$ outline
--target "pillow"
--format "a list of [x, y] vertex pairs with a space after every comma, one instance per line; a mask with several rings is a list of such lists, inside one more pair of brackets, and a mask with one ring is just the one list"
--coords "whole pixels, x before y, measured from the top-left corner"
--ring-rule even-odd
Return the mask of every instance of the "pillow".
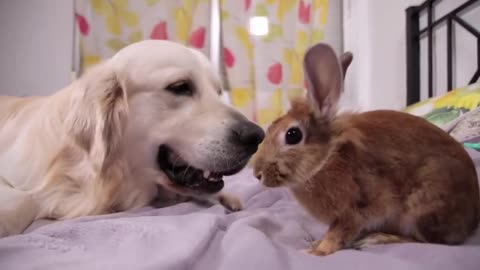
[[480, 149], [480, 108], [478, 108], [466, 114], [452, 129], [449, 133], [453, 137], [460, 142], [465, 143], [465, 146], [470, 147], [476, 149]]
[[476, 83], [467, 86], [455, 89], [444, 95], [431, 98], [406, 107], [404, 111], [411, 114], [422, 117], [448, 132], [454, 127], [471, 112], [480, 106], [480, 83]]

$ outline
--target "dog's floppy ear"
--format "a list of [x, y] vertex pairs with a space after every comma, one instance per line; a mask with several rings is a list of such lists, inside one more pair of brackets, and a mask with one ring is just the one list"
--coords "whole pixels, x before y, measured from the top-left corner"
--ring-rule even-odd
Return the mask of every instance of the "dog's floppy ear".
[[119, 150], [126, 125], [128, 111], [127, 94], [121, 85], [116, 74], [107, 62], [96, 67], [83, 78], [85, 90], [83, 105], [87, 108], [79, 108], [78, 112], [82, 112], [90, 116], [86, 119], [86, 124], [89, 128], [83, 129], [84, 133], [81, 137], [83, 142], [101, 173], [104, 173], [112, 165], [119, 153]]
[[118, 153], [118, 149], [120, 146], [126, 124], [126, 121], [128, 109], [126, 93], [115, 76], [111, 76], [113, 77], [106, 81], [105, 88], [100, 97], [100, 118], [97, 124], [97, 132], [101, 133], [102, 140], [104, 145], [104, 163], [101, 169], [105, 169], [115, 158]]

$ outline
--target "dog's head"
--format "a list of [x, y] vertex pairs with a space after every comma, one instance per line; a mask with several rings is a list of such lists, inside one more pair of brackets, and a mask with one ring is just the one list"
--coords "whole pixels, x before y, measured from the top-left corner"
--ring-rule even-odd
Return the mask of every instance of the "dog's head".
[[104, 164], [113, 163], [118, 155], [127, 156], [133, 170], [139, 170], [159, 172], [153, 180], [165, 187], [181, 193], [214, 193], [223, 188], [222, 176], [237, 173], [245, 166], [264, 138], [264, 130], [221, 101], [222, 89], [220, 81], [206, 57], [199, 52], [176, 43], [156, 40], [149, 40], [133, 44], [121, 50], [101, 67], [112, 73], [107, 86], [103, 86], [109, 94], [104, 94], [102, 106], [106, 108], [101, 112], [106, 120], [102, 135], [106, 147]]

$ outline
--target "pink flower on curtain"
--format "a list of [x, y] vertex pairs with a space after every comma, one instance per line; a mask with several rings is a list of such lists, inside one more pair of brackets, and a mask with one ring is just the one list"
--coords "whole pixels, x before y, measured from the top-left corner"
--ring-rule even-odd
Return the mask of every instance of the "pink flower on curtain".
[[153, 39], [168, 40], [167, 23], [164, 21], [162, 21], [157, 24], [154, 27], [150, 35], [150, 38]]
[[251, 0], [244, 0], [245, 8], [246, 11], [248, 11], [251, 5]]
[[206, 31], [205, 27], [199, 27], [199, 28], [192, 32], [192, 34], [190, 38], [190, 44], [194, 47], [198, 49], [202, 49], [204, 47], [205, 43], [205, 39]]
[[224, 50], [224, 60], [227, 67], [229, 68], [233, 67], [235, 62], [235, 58], [233, 54], [229, 49], [225, 47]]
[[306, 24], [310, 23], [311, 6], [310, 2], [309, 4], [306, 4], [304, 0], [300, 0], [298, 12], [299, 19], [302, 23]]
[[267, 74], [268, 79], [272, 84], [276, 84], [276, 85], [281, 83], [283, 74], [282, 73], [282, 65], [279, 63], [275, 63], [275, 64], [269, 67], [268, 72], [268, 76]]
[[85, 36], [88, 35], [90, 28], [88, 22], [85, 17], [79, 14], [75, 14], [75, 17], [81, 34]]

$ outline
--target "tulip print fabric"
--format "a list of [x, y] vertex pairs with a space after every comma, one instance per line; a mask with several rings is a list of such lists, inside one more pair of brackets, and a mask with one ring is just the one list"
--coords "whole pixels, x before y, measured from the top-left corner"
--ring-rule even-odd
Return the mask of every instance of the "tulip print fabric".
[[159, 39], [175, 41], [198, 49], [208, 56], [209, 52], [210, 10], [210, 0], [86, 0], [76, 0], [75, 5], [75, 16], [80, 35], [81, 65], [84, 70], [104, 59], [111, 57], [119, 50], [129, 44], [146, 39]]
[[[324, 40], [325, 31], [328, 26], [329, 0], [221, 0], [221, 14], [223, 46], [223, 57], [231, 92], [231, 103], [251, 119], [265, 127], [289, 108], [289, 99], [304, 94], [304, 80], [302, 66], [302, 61], [306, 49], [315, 43]], [[264, 36], [252, 36], [249, 31], [249, 19], [255, 16], [259, 16], [268, 18], [269, 33]]]
[[450, 131], [462, 120], [480, 106], [480, 83], [476, 83], [469, 85], [453, 89], [446, 94], [430, 98], [409, 106], [404, 109], [405, 112], [422, 117], [446, 131]]

